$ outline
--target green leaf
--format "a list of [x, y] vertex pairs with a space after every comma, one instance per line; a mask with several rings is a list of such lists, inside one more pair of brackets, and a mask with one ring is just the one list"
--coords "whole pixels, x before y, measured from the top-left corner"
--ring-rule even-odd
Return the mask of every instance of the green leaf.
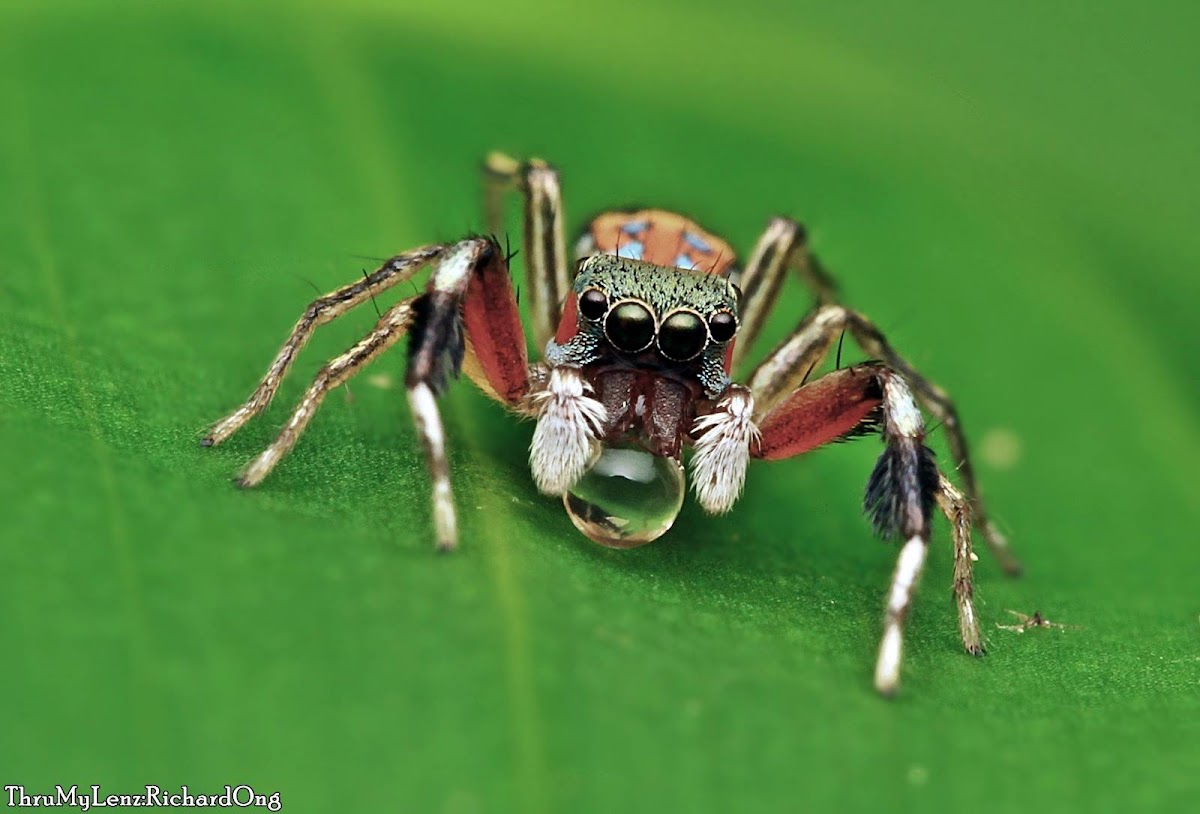
[[[0, 746], [1, 779], [47, 794], [56, 782], [131, 794], [148, 783], [211, 794], [241, 782], [280, 796], [287, 811], [930, 810], [1184, 810], [1200, 791], [1197, 433], [1197, 183], [1194, 12], [1142, 14], [1137, 7], [874, 8], [613, 3], [578, 9], [547, 3], [457, 5], [54, 3], [14, 0], [0, 10], [0, 411], [5, 726]], [[330, 397], [295, 450], [260, 489], [240, 493], [229, 478], [269, 441], [315, 370], [374, 324], [370, 305], [319, 331], [268, 413], [214, 451], [197, 447], [202, 430], [245, 397], [305, 304], [394, 252], [480, 229], [478, 160], [491, 148], [546, 157], [560, 166], [573, 229], [590, 213], [635, 202], [685, 210], [747, 250], [771, 214], [800, 216], [849, 299], [958, 400], [992, 510], [1028, 566], [1024, 580], [1008, 581], [982, 549], [976, 589], [991, 648], [982, 660], [962, 654], [951, 600], [949, 535], [941, 525], [907, 633], [903, 694], [893, 703], [875, 697], [870, 679], [895, 549], [874, 542], [857, 504], [878, 445], [870, 439], [751, 469], [745, 496], [730, 516], [708, 519], [690, 501], [669, 537], [635, 552], [602, 550], [578, 536], [557, 502], [538, 496], [525, 467], [530, 431], [462, 382], [443, 401], [464, 545], [455, 556], [434, 556], [426, 474], [404, 404], [399, 350]], [[759, 350], [782, 338], [808, 306], [803, 291], [788, 287]], [[1075, 628], [1006, 632], [1007, 609], [1041, 613]]]

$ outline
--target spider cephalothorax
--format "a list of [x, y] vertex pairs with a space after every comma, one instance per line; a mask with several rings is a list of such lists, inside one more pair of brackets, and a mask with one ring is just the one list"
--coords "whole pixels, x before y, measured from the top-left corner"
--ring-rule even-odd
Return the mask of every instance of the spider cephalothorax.
[[[201, 444], [218, 445], [267, 406], [298, 352], [316, 327], [409, 278], [424, 265], [434, 266], [427, 290], [389, 308], [368, 336], [322, 369], [276, 440], [241, 473], [240, 485], [256, 486], [292, 447], [326, 394], [409, 333], [408, 398], [433, 478], [434, 525], [439, 548], [455, 548], [458, 536], [442, 427], [435, 400], [461, 368], [491, 398], [536, 421], [529, 454], [533, 479], [543, 493], [562, 497], [571, 521], [588, 537], [607, 546], [629, 547], [653, 541], [670, 528], [685, 500], [684, 451], [690, 447], [690, 481], [699, 505], [709, 513], [726, 513], [740, 496], [749, 460], [790, 458], [830, 442], [878, 432], [886, 445], [869, 479], [863, 504], [880, 536], [904, 541], [889, 595], [875, 682], [887, 694], [898, 686], [902, 624], [926, 555], [934, 506], [951, 521], [954, 540], [954, 589], [963, 644], [970, 653], [983, 652], [972, 596], [971, 524], [980, 529], [1008, 572], [1019, 569], [1003, 538], [984, 514], [959, 421], [949, 399], [903, 360], [867, 318], [837, 303], [834, 285], [808, 250], [801, 226], [787, 218], [774, 218], [742, 268], [729, 244], [682, 215], [661, 210], [604, 213], [592, 219], [577, 243], [574, 267], [566, 258], [558, 175], [547, 163], [491, 155], [486, 163], [488, 225], [497, 232], [503, 192], [515, 186], [525, 199], [525, 250], [533, 336], [545, 359], [531, 366], [505, 254], [492, 238], [471, 237], [450, 245], [431, 245], [395, 256], [370, 275], [311, 303], [248, 402], [216, 424]], [[816, 294], [817, 305], [740, 385], [732, 379], [792, 267]], [[920, 403], [944, 424], [966, 497], [940, 473], [927, 446]], [[845, 331], [875, 360], [808, 379]]]

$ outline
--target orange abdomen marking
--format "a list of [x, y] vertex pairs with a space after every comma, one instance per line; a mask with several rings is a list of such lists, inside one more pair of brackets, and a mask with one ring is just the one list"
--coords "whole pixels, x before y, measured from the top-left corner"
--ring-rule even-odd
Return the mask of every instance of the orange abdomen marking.
[[648, 209], [635, 212], [610, 212], [599, 215], [591, 222], [589, 230], [598, 252], [617, 255], [662, 266], [700, 270], [722, 276], [737, 259], [731, 246], [723, 239], [706, 231], [693, 221], [681, 215], [663, 210]]

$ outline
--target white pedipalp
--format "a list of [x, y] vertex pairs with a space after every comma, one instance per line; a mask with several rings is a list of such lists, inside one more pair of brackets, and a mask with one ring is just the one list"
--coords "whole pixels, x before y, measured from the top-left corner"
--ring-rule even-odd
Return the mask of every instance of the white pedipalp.
[[740, 387], [734, 387], [718, 402], [714, 411], [697, 419], [693, 426], [696, 450], [691, 462], [693, 487], [697, 500], [706, 512], [717, 514], [728, 512], [739, 497], [743, 488], [752, 445], [759, 437], [759, 431], [753, 420], [754, 400], [749, 391]]
[[593, 390], [576, 367], [560, 366], [552, 369], [545, 389], [534, 396], [532, 400], [538, 417], [530, 449], [530, 465], [534, 480], [540, 491], [550, 495], [563, 495], [585, 473], [599, 452], [599, 440], [607, 415], [604, 406], [588, 394]]

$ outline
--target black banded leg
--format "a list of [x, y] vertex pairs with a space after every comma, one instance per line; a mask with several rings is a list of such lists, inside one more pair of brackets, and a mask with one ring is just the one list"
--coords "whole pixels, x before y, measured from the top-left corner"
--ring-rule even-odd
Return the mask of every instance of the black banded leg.
[[804, 318], [799, 325], [749, 376], [748, 383], [755, 395], [755, 417], [760, 418], [804, 381], [826, 355], [843, 330], [848, 330], [866, 354], [882, 361], [905, 378], [920, 402], [945, 428], [956, 470], [962, 476], [974, 524], [982, 533], [988, 546], [1006, 573], [1017, 576], [1022, 568], [1003, 535], [986, 515], [969, 456], [965, 435], [954, 404], [943, 391], [920, 374], [896, 352], [876, 326], [863, 315], [836, 304], [820, 306]]
[[[930, 473], [919, 477], [921, 498], [907, 486], [902, 490], [909, 495], [906, 501], [911, 506], [928, 501], [930, 487], [942, 511], [951, 522], [954, 547], [954, 574], [953, 589], [959, 617], [960, 635], [965, 649], [973, 655], [982, 655], [983, 645], [973, 602], [972, 564], [969, 504], [945, 477], [934, 468], [931, 456], [928, 461]], [[909, 536], [899, 556], [889, 592], [885, 613], [885, 626], [875, 673], [875, 684], [878, 691], [887, 696], [894, 695], [898, 688], [903, 646], [903, 627], [928, 550], [928, 518], [927, 514], [922, 527]]]
[[565, 245], [562, 204], [558, 172], [540, 158], [522, 162], [501, 153], [490, 153], [484, 162], [485, 198], [485, 212], [490, 232], [497, 235], [502, 220], [503, 198], [506, 190], [515, 189], [521, 193], [523, 204], [523, 233], [526, 273], [525, 288], [529, 295], [534, 339], [538, 347], [544, 347], [556, 330], [562, 304], [571, 289]]
[[444, 250], [445, 246], [431, 245], [398, 255], [384, 262], [374, 273], [315, 300], [305, 310], [258, 385], [246, 402], [224, 418], [217, 422], [201, 442], [201, 446], [214, 446], [220, 444], [268, 406], [298, 353], [307, 342], [317, 327], [338, 317], [367, 300], [408, 279], [417, 271]]
[[440, 550], [449, 551], [457, 546], [457, 529], [443, 427], [436, 400], [460, 372], [465, 351], [464, 326], [462, 308], [472, 274], [493, 261], [501, 248], [489, 239], [471, 238], [455, 244], [438, 259], [430, 279], [427, 292], [415, 301], [415, 314], [406, 380], [409, 403], [431, 476], [436, 543]]
[[832, 276], [828, 273], [819, 259], [806, 242], [801, 249], [793, 254], [793, 266], [814, 296], [818, 305], [830, 305], [838, 302], [838, 287]]
[[920, 374], [893, 349], [878, 328], [862, 315], [848, 310], [848, 326], [860, 346], [869, 355], [880, 359], [903, 376], [908, 381], [920, 402], [944, 426], [956, 470], [963, 481], [975, 525], [981, 531], [988, 546], [1006, 573], [1014, 576], [1020, 573], [1021, 566], [1011, 549], [1006, 538], [987, 516], [970, 460], [966, 438], [954, 404], [943, 390]]
[[293, 447], [324, 399], [328, 392], [350, 379], [366, 365], [402, 338], [414, 319], [414, 303], [417, 298], [411, 298], [394, 305], [386, 311], [369, 334], [347, 351], [334, 359], [321, 369], [275, 440], [243, 470], [238, 479], [238, 486], [253, 487], [261, 483], [280, 461]]
[[901, 539], [905, 541], [898, 558], [887, 599], [884, 629], [875, 674], [875, 688], [884, 695], [893, 695], [898, 688], [903, 646], [902, 629], [927, 555], [932, 509], [940, 479], [931, 451], [924, 444], [924, 425], [922, 416], [904, 379], [893, 371], [883, 370], [879, 374], [882, 387], [885, 447], [868, 482], [864, 505], [878, 533], [886, 539]]
[[[982, 533], [989, 548], [1007, 574], [1014, 576], [1021, 572], [1021, 565], [1004, 536], [987, 515], [971, 463], [964, 431], [953, 402], [942, 389], [919, 373], [892, 348], [878, 328], [861, 314], [847, 309], [847, 326], [864, 352], [883, 361], [890, 367], [901, 373], [911, 385], [919, 401], [945, 428], [951, 453], [957, 469], [963, 480], [974, 523]], [[801, 276], [821, 307], [835, 305], [838, 301], [836, 284], [802, 241], [792, 253]]]
[[[932, 452], [925, 445], [925, 423], [905, 374], [886, 365], [876, 365], [882, 412], [885, 447], [871, 475], [864, 498], [864, 508], [881, 537], [904, 541], [888, 595], [884, 632], [874, 681], [881, 692], [892, 695], [898, 686], [903, 643], [901, 630], [927, 554], [932, 507], [936, 501], [952, 524], [955, 561], [954, 593], [964, 648], [975, 655], [983, 651], [973, 600], [970, 504], [937, 469]], [[838, 305], [825, 305], [806, 316], [797, 328], [752, 372], [748, 383], [754, 396], [754, 418], [760, 422], [771, 410], [791, 396], [828, 353], [842, 331], [868, 324], [864, 318]]]

